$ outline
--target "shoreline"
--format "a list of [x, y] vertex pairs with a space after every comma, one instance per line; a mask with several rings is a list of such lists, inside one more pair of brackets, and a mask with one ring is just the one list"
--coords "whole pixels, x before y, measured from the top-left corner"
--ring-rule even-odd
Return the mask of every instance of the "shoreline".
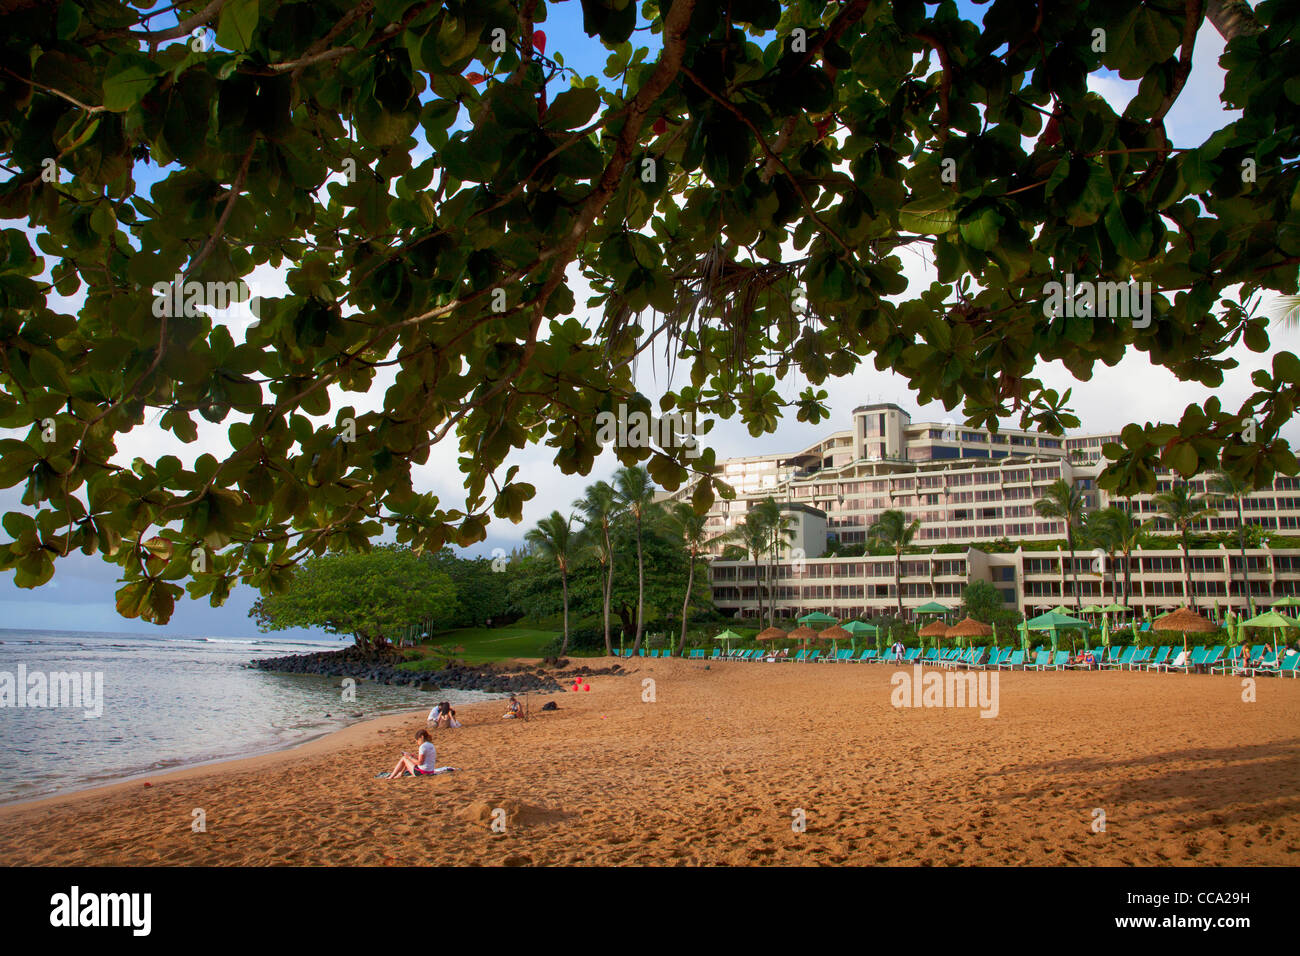
[[[153, 771], [145, 771], [52, 793], [10, 800], [0, 801], [0, 817], [8, 810], [30, 808], [96, 794], [114, 792], [131, 785], [156, 780], [166, 781], [176, 777], [199, 775], [206, 771], [218, 772], [224, 767], [232, 770], [247, 769], [239, 765], [287, 754], [316, 743], [327, 744], [332, 737], [346, 734], [354, 729], [382, 722], [415, 719], [424, 709], [404, 709], [362, 718], [341, 718], [350, 721], [342, 726], [312, 732], [300, 739], [247, 752], [210, 758], [199, 761]], [[456, 705], [459, 712], [470, 713], [469, 709], [508, 699], [508, 693], [470, 691], [483, 696], [476, 700]], [[322, 746], [319, 752], [330, 752], [334, 747]], [[308, 757], [317, 751], [301, 754]]]
[[0, 801], [0, 816], [8, 809], [20, 809], [93, 795], [101, 791], [110, 792], [129, 785], [157, 779], [164, 780], [192, 772], [217, 771], [224, 765], [231, 765], [287, 753], [327, 739], [337, 734], [343, 734], [355, 727], [392, 718], [407, 716], [404, 710], [356, 719], [340, 727], [312, 732], [300, 739], [243, 753], [209, 758], [176, 766], [112, 777], [107, 780], [56, 792], [11, 800]]

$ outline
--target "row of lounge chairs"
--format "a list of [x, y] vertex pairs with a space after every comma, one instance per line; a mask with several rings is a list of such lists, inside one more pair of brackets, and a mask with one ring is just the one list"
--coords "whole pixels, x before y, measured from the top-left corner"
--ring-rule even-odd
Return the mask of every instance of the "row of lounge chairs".
[[[1093, 665], [1071, 660], [1070, 652], [1040, 648], [1027, 654], [1022, 649], [977, 647], [941, 650], [931, 649], [922, 654], [919, 648], [909, 648], [900, 662], [957, 668], [1013, 670], [1120, 669], [1190, 673], [1197, 670], [1215, 673], [1270, 674], [1299, 677], [1300, 654], [1285, 655], [1279, 664], [1276, 650], [1263, 658], [1263, 644], [1253, 647], [1249, 666], [1241, 667], [1241, 648], [1196, 646], [1182, 663], [1175, 663], [1179, 655], [1175, 647], [1133, 647], [1095, 648]], [[700, 648], [689, 652], [689, 659], [719, 661], [769, 661], [803, 663], [898, 663], [891, 653], [880, 654], [876, 649], [846, 650], [824, 653], [820, 650], [800, 650], [792, 654], [787, 650], [737, 650], [726, 652], [717, 648], [710, 654]], [[643, 650], [639, 656], [670, 657], [669, 650]], [[616, 652], [616, 656], [632, 657], [630, 651]]]

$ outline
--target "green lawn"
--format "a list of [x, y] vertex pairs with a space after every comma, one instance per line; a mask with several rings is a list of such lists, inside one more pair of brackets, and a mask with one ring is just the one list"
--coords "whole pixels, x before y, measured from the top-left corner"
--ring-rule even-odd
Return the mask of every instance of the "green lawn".
[[517, 658], [539, 658], [543, 656], [543, 650], [560, 636], [560, 631], [523, 626], [509, 626], [500, 628], [466, 628], [442, 632], [415, 648], [424, 655], [422, 659], [400, 665], [405, 669], [418, 670], [451, 659], [468, 663], [480, 663]]

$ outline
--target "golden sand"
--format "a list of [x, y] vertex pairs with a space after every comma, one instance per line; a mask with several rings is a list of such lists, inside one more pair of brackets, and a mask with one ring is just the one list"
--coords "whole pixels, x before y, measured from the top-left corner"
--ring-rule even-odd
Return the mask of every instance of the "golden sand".
[[[1300, 864], [1300, 680], [1259, 679], [1254, 703], [1243, 702], [1241, 678], [1137, 673], [1000, 673], [998, 717], [985, 720], [975, 709], [900, 709], [890, 705], [892, 665], [720, 663], [642, 660], [629, 663], [627, 676], [591, 678], [591, 692], [533, 696], [530, 721], [501, 721], [499, 702], [457, 708], [465, 727], [435, 732], [439, 763], [460, 767], [458, 773], [426, 778], [380, 779], [422, 724], [424, 712], [364, 722], [290, 751], [189, 770], [0, 810], [0, 858], [10, 864], [417, 864]], [[207, 832], [191, 831], [196, 807], [205, 812]], [[557, 699], [560, 711], [540, 712], [545, 699]]]

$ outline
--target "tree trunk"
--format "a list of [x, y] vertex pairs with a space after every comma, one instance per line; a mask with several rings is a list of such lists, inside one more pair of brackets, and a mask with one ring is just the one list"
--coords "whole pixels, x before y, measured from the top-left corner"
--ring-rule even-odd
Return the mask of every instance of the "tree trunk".
[[1071, 576], [1076, 606], [1076, 611], [1081, 610], [1082, 602], [1074, 546], [1073, 537], [1071, 533], [1068, 537], [1069, 539]]
[[1242, 573], [1244, 585], [1246, 605], [1249, 616], [1253, 618], [1255, 614], [1245, 546], [1244, 512], [1240, 496], [1236, 499], [1239, 524], [1239, 551], [1242, 561]]
[[608, 522], [602, 520], [602, 529], [605, 553], [607, 559], [603, 592], [603, 613], [605, 648], [607, 656], [612, 656], [612, 645], [610, 619], [614, 562], [609, 536]]
[[1250, 5], [1242, 0], [1209, 0], [1206, 4], [1206, 17], [1227, 42], [1238, 36], [1247, 36], [1262, 33], [1263, 27], [1256, 18]]
[[684, 651], [687, 629], [687, 617], [693, 584], [695, 554], [692, 549], [688, 555], [688, 576], [685, 596], [682, 609], [682, 615], [681, 634], [676, 656], [684, 656]]
[[754, 579], [756, 594], [756, 598], [758, 605], [755, 620], [761, 627], [764, 604], [761, 584], [760, 583], [760, 567], [757, 554], [754, 557], [754, 565], [755, 575]]
[[896, 549], [895, 575], [897, 606], [898, 616], [901, 622], [903, 615], [903, 604], [901, 588], [901, 546]]
[[1190, 558], [1187, 540], [1187, 532], [1184, 530], [1181, 541], [1185, 579], [1186, 594], [1189, 604], [1189, 608], [1194, 611], [1196, 610], [1196, 604], [1194, 592], [1192, 587]]
[[637, 622], [633, 649], [633, 657], [639, 652], [643, 635], [644, 611], [644, 576], [641, 515], [637, 512], [637, 546], [638, 568], [638, 602], [636, 614]]
[[1126, 564], [1125, 571], [1124, 604], [1129, 606], [1132, 592], [1131, 585], [1131, 551], [1125, 551]]
[[562, 646], [560, 652], [561, 657], [565, 656], [567, 652], [569, 640], [569, 601], [567, 587], [567, 569], [561, 566], [563, 602], [564, 605], [563, 610], [563, 637]]

